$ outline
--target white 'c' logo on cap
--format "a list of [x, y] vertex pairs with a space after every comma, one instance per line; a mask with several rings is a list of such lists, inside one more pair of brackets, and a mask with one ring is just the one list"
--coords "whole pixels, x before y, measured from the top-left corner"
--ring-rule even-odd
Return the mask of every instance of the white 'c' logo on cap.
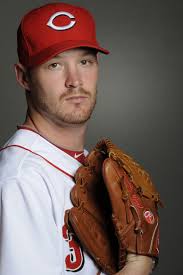
[[76, 22], [75, 20], [71, 20], [71, 21], [68, 25], [64, 26], [57, 26], [53, 24], [53, 21], [56, 17], [64, 15], [69, 17], [71, 19], [75, 19], [75, 18], [72, 14], [67, 12], [61, 11], [62, 12], [58, 12], [52, 15], [49, 20], [47, 24], [50, 27], [56, 30], [66, 30], [73, 27]]

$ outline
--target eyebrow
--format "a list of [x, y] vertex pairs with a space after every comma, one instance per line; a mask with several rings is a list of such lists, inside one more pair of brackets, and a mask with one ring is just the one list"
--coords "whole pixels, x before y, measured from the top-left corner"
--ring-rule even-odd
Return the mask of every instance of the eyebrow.
[[[86, 52], [81, 53], [81, 57], [83, 57], [89, 55], [94, 55], [94, 57], [97, 53], [97, 52], [89, 50], [84, 51]], [[62, 53], [61, 53], [57, 55], [52, 58], [53, 59], [58, 59], [62, 58]]]

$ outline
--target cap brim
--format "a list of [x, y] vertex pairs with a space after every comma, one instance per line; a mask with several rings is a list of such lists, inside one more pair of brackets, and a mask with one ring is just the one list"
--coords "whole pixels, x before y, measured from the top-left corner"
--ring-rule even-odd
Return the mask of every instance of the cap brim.
[[45, 49], [37, 54], [31, 57], [27, 65], [25, 63], [26, 67], [34, 67], [42, 64], [46, 62], [50, 59], [57, 55], [57, 54], [61, 53], [70, 49], [82, 47], [86, 47], [90, 48], [95, 49], [100, 52], [104, 54], [108, 54], [111, 53], [107, 50], [99, 46], [97, 43], [95, 44], [92, 43], [87, 41], [67, 41], [67, 43], [65, 42], [63, 46], [63, 43], [59, 43], [55, 44], [50, 47]]

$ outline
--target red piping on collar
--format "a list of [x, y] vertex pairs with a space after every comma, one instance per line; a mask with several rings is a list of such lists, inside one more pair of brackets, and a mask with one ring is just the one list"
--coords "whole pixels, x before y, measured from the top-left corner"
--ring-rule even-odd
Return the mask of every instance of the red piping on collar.
[[73, 179], [74, 179], [74, 176], [71, 175], [57, 166], [52, 163], [48, 160], [39, 154], [34, 152], [29, 149], [19, 145], [13, 144], [14, 145], [9, 145], [5, 147], [1, 148], [0, 147], [0, 151], [4, 150], [11, 147], [17, 147], [25, 150], [28, 151], [33, 154], [40, 157], [44, 160], [49, 164], [63, 173]]
[[[53, 145], [63, 152], [67, 154], [71, 157], [76, 160], [80, 163], [83, 164], [83, 163], [76, 158], [70, 154], [68, 153], [70, 152], [67, 152], [72, 150], [68, 150], [60, 147], [54, 144], [48, 140], [38, 132], [26, 126], [20, 125], [18, 125], [17, 128], [18, 130], [22, 130], [20, 129], [31, 131], [37, 134], [42, 137], [42, 138], [46, 140]], [[83, 156], [84, 154], [84, 149], [83, 151]], [[79, 151], [80, 154], [82, 151]], [[78, 152], [77, 150], [76, 152]]]

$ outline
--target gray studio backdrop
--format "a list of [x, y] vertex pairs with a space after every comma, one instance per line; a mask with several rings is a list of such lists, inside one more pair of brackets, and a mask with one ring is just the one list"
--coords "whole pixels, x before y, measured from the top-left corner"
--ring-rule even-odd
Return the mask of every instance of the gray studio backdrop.
[[[118, 145], [140, 162], [150, 173], [167, 207], [160, 211], [161, 217], [161, 239], [160, 262], [155, 274], [160, 275], [183, 275], [182, 247], [183, 243], [182, 231], [183, 227], [182, 217], [183, 177], [182, 166], [183, 162], [182, 137], [183, 127], [182, 123], [183, 81], [183, 1], [170, 0], [115, 0], [111, 1], [101, 0], [90, 0], [76, 1], [64, 1], [66, 2], [86, 6], [94, 14], [98, 27], [97, 31], [98, 37], [102, 45], [112, 51], [109, 56], [100, 55], [100, 74], [98, 102], [95, 112], [91, 120], [87, 138], [87, 148], [90, 149], [102, 136], [109, 137]], [[15, 130], [17, 125], [23, 122], [26, 110], [23, 90], [16, 84], [13, 65], [17, 60], [16, 53], [16, 29], [21, 16], [30, 9], [49, 1], [18, 0], [14, 1], [7, 0], [0, 3], [0, 31], [1, 35], [0, 44], [0, 86], [1, 90], [0, 97], [0, 144], [2, 145]]]

